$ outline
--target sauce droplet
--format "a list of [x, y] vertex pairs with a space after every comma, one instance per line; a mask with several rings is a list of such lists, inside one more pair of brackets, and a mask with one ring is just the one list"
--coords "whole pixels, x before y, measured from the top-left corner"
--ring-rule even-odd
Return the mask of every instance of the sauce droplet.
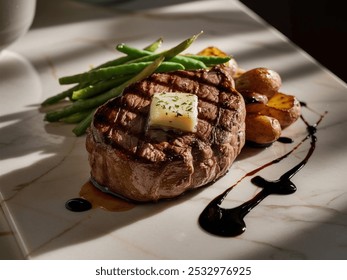
[[73, 199], [69, 199], [65, 204], [66, 209], [67, 209], [74, 212], [81, 212], [90, 210], [92, 208], [92, 204], [87, 200], [82, 198], [71, 198]]
[[290, 144], [294, 142], [292, 138], [291, 140], [291, 138], [282, 136], [283, 137], [279, 137], [277, 140], [278, 142], [286, 144]]

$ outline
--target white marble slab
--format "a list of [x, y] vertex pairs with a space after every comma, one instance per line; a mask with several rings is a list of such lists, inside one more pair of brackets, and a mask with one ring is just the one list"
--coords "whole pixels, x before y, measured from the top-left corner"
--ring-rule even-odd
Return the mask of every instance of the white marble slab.
[[[37, 15], [32, 28], [28, 34], [1, 55], [0, 66], [0, 144], [0, 183], [1, 205], [25, 258], [32, 259], [347, 259], [347, 198], [345, 178], [347, 158], [346, 136], [347, 86], [239, 3], [231, 0], [189, 1], [145, 1], [135, 0], [112, 6], [95, 6], [75, 1], [39, 1]], [[222, 238], [206, 234], [197, 223], [198, 216], [211, 199], [233, 184], [247, 172], [289, 151], [294, 146], [278, 143], [263, 150], [245, 149], [227, 175], [210, 187], [187, 195], [175, 201], [139, 206], [127, 212], [110, 212], [99, 209], [81, 213], [68, 212], [63, 205], [67, 199], [77, 196], [82, 185], [88, 180], [89, 170], [83, 137], [77, 138], [72, 135], [71, 126], [45, 123], [39, 105], [45, 98], [62, 90], [57, 81], [58, 77], [86, 70], [118, 55], [113, 46], [122, 42], [141, 47], [160, 37], [164, 38], [164, 49], [172, 46], [201, 30], [205, 32], [188, 51], [195, 52], [209, 45], [215, 45], [234, 56], [241, 67], [247, 69], [262, 66], [276, 70], [283, 78], [283, 92], [292, 93], [319, 112], [329, 111], [319, 127], [317, 147], [308, 164], [293, 179], [299, 190], [290, 196], [270, 196], [246, 217], [247, 231], [237, 238]], [[298, 163], [307, 153], [309, 146], [306, 142], [282, 163], [265, 170], [261, 174], [270, 179], [276, 179], [286, 170]], [[258, 191], [246, 178], [227, 197], [227, 204], [240, 204]], [[284, 132], [298, 143], [305, 134], [305, 126], [300, 121]], [[310, 122], [318, 120], [316, 115], [304, 110], [305, 115]], [[17, 254], [8, 254], [9, 258], [17, 258]]]

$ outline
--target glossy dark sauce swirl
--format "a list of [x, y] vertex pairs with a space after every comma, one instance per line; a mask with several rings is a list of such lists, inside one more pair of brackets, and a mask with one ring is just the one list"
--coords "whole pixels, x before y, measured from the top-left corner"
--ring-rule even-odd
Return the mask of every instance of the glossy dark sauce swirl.
[[[267, 196], [275, 194], [280, 195], [286, 195], [294, 193], [297, 188], [291, 180], [292, 177], [305, 166], [315, 149], [317, 140], [316, 133], [318, 124], [321, 122], [325, 115], [324, 113], [314, 125], [310, 125], [301, 115], [301, 118], [306, 125], [307, 135], [294, 148], [284, 155], [246, 174], [235, 184], [211, 201], [199, 216], [199, 223], [202, 228], [208, 232], [215, 235], [227, 237], [233, 237], [242, 234], [246, 229], [246, 225], [244, 221], [244, 217]], [[261, 170], [279, 162], [286, 158], [302, 144], [310, 138], [310, 147], [304, 159], [281, 176], [278, 180], [272, 181], [267, 180], [260, 176], [256, 176], [251, 179], [251, 182], [262, 189], [257, 195], [248, 201], [234, 208], [222, 208], [221, 205], [223, 201], [232, 189], [247, 176], [253, 176]], [[307, 107], [306, 103], [302, 102], [300, 106]]]

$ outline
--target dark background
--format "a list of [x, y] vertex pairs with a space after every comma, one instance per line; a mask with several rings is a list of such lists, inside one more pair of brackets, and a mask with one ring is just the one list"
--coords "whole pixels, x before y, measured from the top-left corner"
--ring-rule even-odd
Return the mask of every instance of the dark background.
[[347, 12], [344, 8], [344, 0], [318, 0], [314, 1], [310, 0], [239, 0], [270, 24], [276, 28], [298, 46], [314, 57], [317, 61], [347, 83], [347, 70], [344, 68], [347, 61]]

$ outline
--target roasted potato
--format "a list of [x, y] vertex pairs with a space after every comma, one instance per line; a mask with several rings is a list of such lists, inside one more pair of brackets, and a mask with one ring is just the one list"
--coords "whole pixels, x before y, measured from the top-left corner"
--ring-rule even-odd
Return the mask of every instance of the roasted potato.
[[268, 98], [264, 95], [259, 93], [253, 92], [244, 91], [242, 94], [242, 95], [244, 99], [246, 104], [259, 103], [266, 104], [268, 102]]
[[210, 46], [205, 48], [198, 53], [198, 55], [209, 56], [216, 56], [223, 57], [228, 56], [227, 54], [220, 49], [214, 46]]
[[247, 114], [252, 114], [257, 113], [263, 115], [269, 116], [277, 119], [281, 125], [282, 129], [287, 127], [296, 121], [300, 116], [301, 112], [301, 108], [300, 103], [295, 96], [277, 92], [266, 104], [262, 103], [251, 103], [246, 105]]
[[266, 146], [270, 145], [278, 139], [281, 135], [282, 129], [281, 131], [281, 126], [278, 120], [272, 117], [256, 114], [246, 114], [246, 140], [251, 143], [254, 143], [261, 146]]
[[[205, 48], [198, 53], [198, 55], [211, 56], [216, 56], [223, 57], [228, 56], [227, 54], [218, 48], [213, 46], [211, 46], [206, 48]], [[241, 75], [244, 71], [243, 69], [240, 69], [235, 59], [233, 58], [231, 58], [226, 64], [226, 66], [230, 68], [230, 72], [232, 77], [235, 78]]]
[[249, 70], [245, 72], [237, 78], [235, 80], [235, 87], [242, 95], [244, 91], [245, 92], [253, 92], [264, 95], [269, 99], [277, 92], [278, 92], [280, 88], [282, 83], [280, 75], [276, 72], [266, 68], [260, 67]]
[[263, 112], [265, 111], [266, 103], [256, 102], [252, 103], [246, 103], [246, 110], [247, 114], [261, 114], [258, 112]]

